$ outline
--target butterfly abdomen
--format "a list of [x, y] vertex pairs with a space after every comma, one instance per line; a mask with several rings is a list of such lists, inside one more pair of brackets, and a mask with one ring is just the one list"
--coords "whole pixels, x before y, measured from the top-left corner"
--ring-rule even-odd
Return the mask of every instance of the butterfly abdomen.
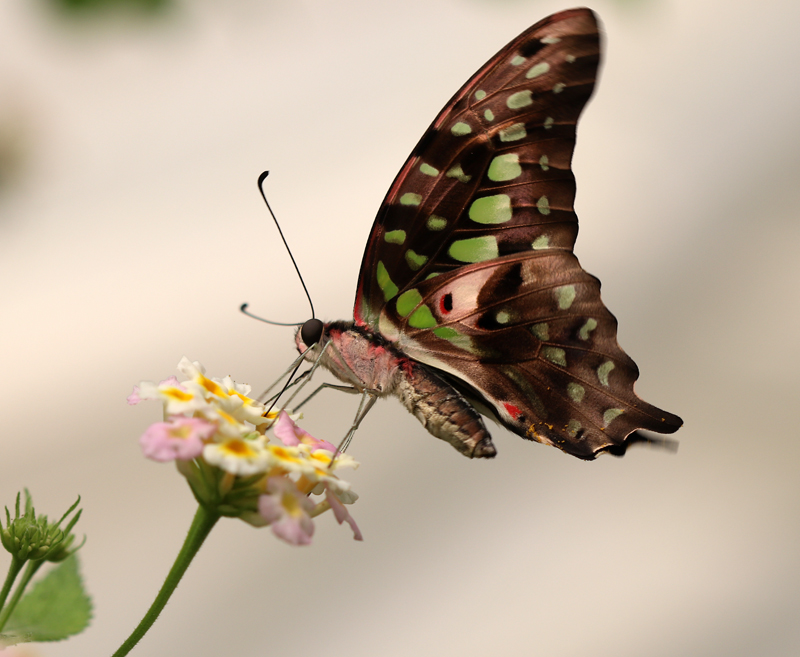
[[456, 389], [425, 366], [407, 359], [407, 366], [402, 368], [403, 374], [399, 380], [396, 393], [406, 407], [432, 435], [449, 443], [460, 452], [469, 457], [495, 457], [496, 450], [480, 415], [464, 397]]

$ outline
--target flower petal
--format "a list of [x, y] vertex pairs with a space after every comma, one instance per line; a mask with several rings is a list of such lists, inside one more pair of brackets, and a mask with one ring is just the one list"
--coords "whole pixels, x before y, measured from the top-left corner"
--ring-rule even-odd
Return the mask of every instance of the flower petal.
[[355, 540], [363, 541], [363, 537], [355, 521], [342, 503], [332, 491], [327, 487], [326, 494], [326, 498], [331, 508], [338, 523], [342, 525], [343, 521], [348, 523], [353, 531]]
[[214, 434], [216, 427], [212, 424], [197, 418], [174, 417], [168, 421], [156, 423], [150, 426], [140, 438], [140, 444], [146, 457], [162, 462], [174, 460], [190, 460], [199, 456], [203, 450], [204, 442]]
[[277, 476], [268, 478], [266, 486], [268, 493], [259, 497], [258, 505], [259, 513], [267, 522], [271, 523], [272, 529], [276, 536], [293, 545], [305, 545], [310, 544], [314, 529], [314, 524], [309, 515], [314, 506], [312, 502], [298, 490], [294, 482], [286, 477]]
[[318, 449], [325, 449], [332, 453], [336, 451], [336, 446], [324, 440], [317, 439], [301, 428], [293, 421], [285, 410], [281, 410], [273, 430], [276, 437], [280, 439], [286, 446], [295, 446], [302, 443], [308, 446], [312, 452]]

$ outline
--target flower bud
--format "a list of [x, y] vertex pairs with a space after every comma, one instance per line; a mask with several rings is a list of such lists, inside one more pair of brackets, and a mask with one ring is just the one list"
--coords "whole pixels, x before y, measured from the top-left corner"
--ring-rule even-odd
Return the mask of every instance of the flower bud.
[[81, 509], [76, 513], [65, 528], [60, 528], [61, 524], [80, 502], [80, 497], [56, 523], [49, 522], [46, 516], [36, 516], [31, 497], [26, 488], [25, 493], [25, 512], [20, 515], [20, 494], [17, 495], [14, 518], [12, 519], [6, 506], [6, 527], [0, 526], [0, 541], [7, 551], [18, 561], [35, 560], [62, 561], [82, 546], [70, 550], [75, 538], [71, 531], [81, 514]]

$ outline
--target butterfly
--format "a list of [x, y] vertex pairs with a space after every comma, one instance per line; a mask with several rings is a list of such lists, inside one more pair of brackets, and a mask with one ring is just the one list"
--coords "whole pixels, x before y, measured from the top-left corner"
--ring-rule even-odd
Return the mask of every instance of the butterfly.
[[639, 369], [616, 341], [617, 321], [600, 300], [600, 281], [582, 269], [573, 251], [579, 223], [573, 208], [576, 187], [571, 167], [578, 117], [593, 91], [600, 57], [598, 22], [591, 9], [578, 8], [551, 15], [525, 31], [493, 57], [453, 96], [417, 144], [389, 189], [371, 229], [359, 274], [353, 322], [308, 320], [295, 336], [296, 346], [306, 359], [324, 366], [363, 398], [350, 436], [377, 398], [395, 394], [431, 433], [470, 457], [492, 457], [497, 453], [482, 416], [491, 417], [519, 436], [556, 447], [579, 458], [592, 459], [604, 451], [622, 455], [630, 443], [646, 439], [638, 429], [671, 434], [683, 424], [681, 418], [642, 401], [633, 390]]

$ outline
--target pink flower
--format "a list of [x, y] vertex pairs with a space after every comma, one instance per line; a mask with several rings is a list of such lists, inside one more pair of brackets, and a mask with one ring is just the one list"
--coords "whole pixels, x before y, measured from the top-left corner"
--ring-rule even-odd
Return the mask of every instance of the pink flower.
[[349, 513], [340, 499], [332, 491], [328, 485], [326, 485], [326, 498], [332, 510], [337, 521], [340, 525], [344, 522], [348, 523], [353, 531], [355, 540], [363, 541], [363, 537], [355, 521]]
[[300, 444], [304, 444], [313, 452], [319, 449], [323, 449], [335, 454], [338, 448], [327, 441], [317, 439], [301, 428], [296, 425], [285, 411], [281, 411], [274, 428], [274, 434], [278, 438], [287, 446], [296, 446]]
[[135, 405], [143, 401], [144, 401], [140, 395], [140, 387], [137, 385], [135, 385], [133, 391], [126, 399], [126, 400], [129, 405]]
[[260, 496], [258, 502], [259, 514], [270, 524], [275, 535], [292, 545], [310, 545], [314, 529], [314, 525], [309, 514], [314, 508], [314, 503], [299, 491], [293, 481], [284, 477], [270, 477], [267, 481], [267, 490], [269, 494]]
[[194, 418], [176, 417], [166, 422], [155, 423], [149, 427], [139, 440], [145, 456], [157, 461], [164, 462], [176, 459], [183, 460], [190, 460], [199, 456], [203, 452], [204, 441], [211, 437], [216, 431], [215, 425], [204, 420]]

